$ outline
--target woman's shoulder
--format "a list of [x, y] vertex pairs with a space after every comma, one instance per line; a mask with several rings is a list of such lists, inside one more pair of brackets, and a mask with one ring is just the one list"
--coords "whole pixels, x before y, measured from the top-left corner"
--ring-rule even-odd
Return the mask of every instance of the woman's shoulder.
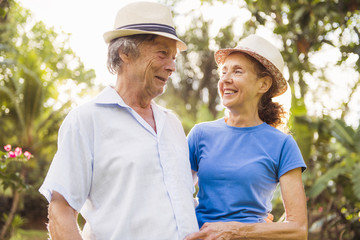
[[264, 122], [262, 129], [261, 127], [261, 131], [257, 131], [260, 132], [262, 134], [266, 135], [272, 139], [275, 139], [284, 141], [288, 141], [289, 139], [293, 139], [291, 132], [285, 132], [280, 129], [278, 129], [269, 125], [265, 123]]
[[206, 121], [199, 123], [195, 124], [194, 129], [203, 130], [208, 130], [218, 128], [222, 128], [224, 125], [224, 118], [219, 119], [210, 121]]

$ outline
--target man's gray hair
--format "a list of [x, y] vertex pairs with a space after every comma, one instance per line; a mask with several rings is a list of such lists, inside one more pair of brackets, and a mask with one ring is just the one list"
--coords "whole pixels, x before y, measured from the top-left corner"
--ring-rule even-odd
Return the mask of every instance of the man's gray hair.
[[108, 48], [108, 52], [107, 67], [110, 73], [117, 74], [121, 69], [124, 61], [120, 58], [119, 53], [122, 53], [127, 55], [134, 59], [138, 58], [140, 54], [139, 47], [143, 42], [154, 41], [157, 35], [147, 34], [138, 34], [140, 35], [135, 35], [116, 38], [110, 42]]

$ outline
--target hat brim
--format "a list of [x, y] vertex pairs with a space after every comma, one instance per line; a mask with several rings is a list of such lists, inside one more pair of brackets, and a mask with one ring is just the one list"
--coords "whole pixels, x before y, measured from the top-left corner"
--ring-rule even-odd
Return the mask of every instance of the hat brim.
[[236, 52], [240, 52], [245, 53], [251, 56], [260, 62], [272, 75], [274, 79], [277, 83], [278, 89], [274, 93], [273, 97], [279, 96], [280, 95], [284, 93], [287, 89], [287, 82], [280, 70], [272, 63], [267, 59], [260, 55], [250, 49], [243, 47], [236, 47], [238, 48], [233, 48], [221, 49], [215, 52], [215, 60], [218, 66], [219, 66], [224, 63], [225, 60], [231, 53]]
[[116, 30], [105, 32], [103, 36], [106, 43], [108, 43], [112, 40], [121, 37], [134, 35], [143, 34], [153, 34], [169, 38], [177, 41], [177, 49], [178, 47], [179, 51], [183, 51], [187, 50], [187, 46], [185, 43], [175, 36], [171, 34], [165, 32], [147, 31], [131, 29], [118, 29], [120, 30]]

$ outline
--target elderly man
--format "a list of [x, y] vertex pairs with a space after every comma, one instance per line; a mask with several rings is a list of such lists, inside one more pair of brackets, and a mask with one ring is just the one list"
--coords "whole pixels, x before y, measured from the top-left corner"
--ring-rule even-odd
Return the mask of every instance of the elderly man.
[[[166, 83], [175, 69], [175, 59], [178, 51], [186, 50], [186, 46], [176, 35], [170, 11], [166, 6], [157, 3], [137, 2], [123, 7], [116, 16], [115, 29], [104, 34], [105, 40], [108, 44], [108, 67], [110, 72], [118, 74], [115, 87], [107, 87], [93, 100], [71, 111], [64, 121], [59, 131], [58, 149], [45, 180], [39, 191], [49, 200], [49, 231], [52, 239], [81, 239], [162, 240], [182, 239], [190, 233], [198, 231], [192, 195], [193, 187], [186, 138], [180, 122], [173, 113], [155, 104], [153, 99], [163, 93]], [[83, 230], [79, 231], [77, 223], [78, 211], [87, 220]]]

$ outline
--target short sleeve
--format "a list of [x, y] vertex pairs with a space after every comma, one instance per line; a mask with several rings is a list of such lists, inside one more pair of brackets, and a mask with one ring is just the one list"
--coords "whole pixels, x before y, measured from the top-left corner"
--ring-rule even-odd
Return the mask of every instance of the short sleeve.
[[197, 134], [198, 136], [198, 130], [197, 126], [194, 126], [189, 133], [187, 137], [188, 144], [189, 148], [189, 158], [192, 170], [197, 172], [198, 170], [198, 139]]
[[291, 170], [301, 167], [303, 172], [306, 168], [306, 165], [303, 159], [302, 155], [298, 146], [296, 142], [292, 136], [288, 135], [285, 140], [284, 143], [281, 153], [279, 167], [278, 173], [278, 177], [279, 179], [282, 175]]
[[66, 117], [59, 130], [58, 143], [58, 149], [53, 159], [46, 177], [42, 185], [39, 190], [42, 195], [44, 195], [49, 202], [51, 201], [51, 194], [53, 190], [61, 194], [67, 201], [71, 207], [78, 211], [80, 211], [89, 194], [92, 176], [92, 155], [91, 141], [84, 130], [84, 126], [79, 119], [77, 112], [70, 112], [68, 116]]

